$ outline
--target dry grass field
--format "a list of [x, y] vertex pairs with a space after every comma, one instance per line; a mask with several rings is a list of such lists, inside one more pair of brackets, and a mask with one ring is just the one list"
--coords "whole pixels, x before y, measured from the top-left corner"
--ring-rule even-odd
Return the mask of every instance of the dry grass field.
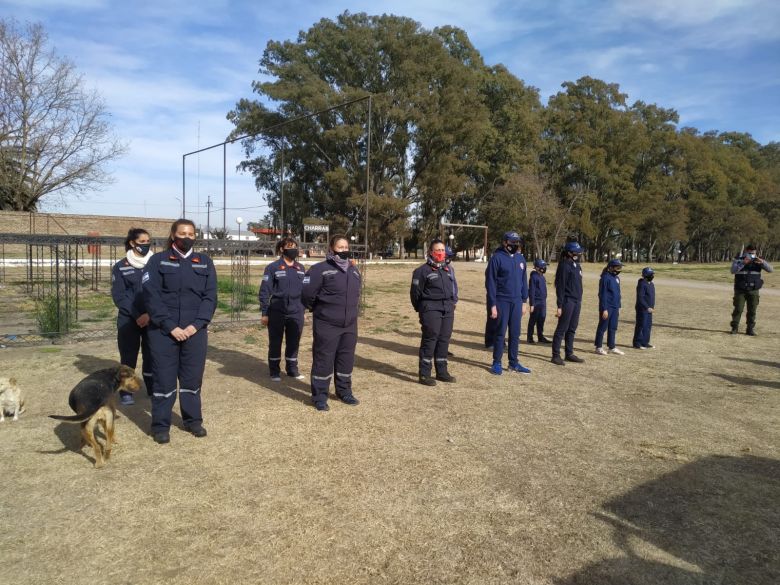
[[[533, 370], [532, 376], [489, 375], [490, 354], [483, 348], [484, 305], [483, 264], [456, 264], [461, 293], [456, 319], [451, 370], [459, 382], [430, 389], [415, 383], [419, 327], [407, 297], [411, 266], [370, 266], [367, 315], [361, 321], [354, 384], [362, 405], [350, 408], [334, 400], [328, 413], [317, 413], [309, 404], [307, 383], [286, 380], [274, 385], [266, 375], [267, 333], [251, 328], [211, 333], [204, 394], [205, 440], [173, 428], [169, 446], [156, 445], [148, 435], [150, 403], [142, 397], [117, 422], [118, 445], [106, 468], [93, 470], [91, 450], [79, 450], [78, 427], [46, 418], [48, 414], [68, 414], [67, 392], [87, 373], [110, 364], [117, 354], [111, 341], [0, 349], [0, 376], [16, 375], [27, 396], [27, 410], [19, 421], [0, 424], [0, 584], [95, 584], [444, 584], [775, 584], [780, 582], [780, 294], [780, 274], [768, 275], [759, 310], [758, 338], [727, 335], [731, 304], [729, 279], [703, 271], [680, 276], [662, 271], [656, 281], [657, 301], [652, 351], [630, 349], [636, 267], [623, 276], [624, 309], [617, 341], [627, 355], [602, 357], [593, 354], [598, 267], [587, 267], [584, 310], [576, 342], [584, 365], [552, 366], [549, 346], [521, 346], [521, 361]], [[311, 329], [307, 326], [301, 353], [303, 371], [310, 365]], [[548, 317], [549, 337], [556, 320]]]

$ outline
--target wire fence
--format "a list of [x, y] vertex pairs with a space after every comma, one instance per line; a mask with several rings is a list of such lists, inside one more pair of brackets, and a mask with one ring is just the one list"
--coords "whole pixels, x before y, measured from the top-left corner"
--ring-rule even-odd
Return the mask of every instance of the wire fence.
[[[110, 237], [14, 234], [0, 234], [0, 346], [11, 346], [74, 342], [110, 338], [116, 335], [116, 310], [111, 295], [111, 273], [113, 265], [125, 255], [124, 238]], [[251, 241], [221, 240], [197, 240], [194, 249], [212, 256], [218, 274], [218, 299], [217, 310], [210, 328], [214, 330], [260, 324], [258, 288], [266, 264], [276, 259], [274, 239]], [[306, 264], [324, 260], [327, 245], [320, 243], [301, 243], [302, 261]], [[364, 246], [352, 245], [365, 284], [367, 266]], [[151, 241], [153, 251], [161, 250], [166, 244], [166, 239], [156, 238]]]

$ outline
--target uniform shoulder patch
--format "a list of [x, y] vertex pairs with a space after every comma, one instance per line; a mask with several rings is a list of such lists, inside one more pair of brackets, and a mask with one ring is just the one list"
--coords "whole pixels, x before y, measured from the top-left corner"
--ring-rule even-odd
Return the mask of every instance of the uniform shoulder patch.
[[148, 272], [144, 272], [142, 278], [142, 284], [147, 282], [148, 281], [150, 277]]
[[303, 284], [308, 284], [310, 281], [310, 276], [306, 275], [303, 279]]

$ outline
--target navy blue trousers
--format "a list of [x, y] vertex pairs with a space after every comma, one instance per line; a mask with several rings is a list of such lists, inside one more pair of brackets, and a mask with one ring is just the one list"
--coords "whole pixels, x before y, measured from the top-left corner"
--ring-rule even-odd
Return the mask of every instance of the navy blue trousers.
[[491, 307], [488, 303], [487, 310], [487, 318], [485, 328], [485, 338], [484, 343], [486, 348], [489, 347], [493, 347], [498, 326], [498, 319], [491, 319]]
[[436, 374], [448, 374], [447, 354], [452, 332], [454, 320], [454, 312], [433, 310], [422, 312], [419, 317], [421, 325], [422, 335], [419, 353], [419, 376], [431, 377], [433, 363], [435, 363]]
[[520, 328], [523, 304], [520, 302], [498, 300], [496, 305], [498, 313], [496, 334], [494, 339], [493, 348], [493, 363], [501, 363], [504, 350], [504, 340], [508, 330], [509, 340], [508, 350], [509, 356], [509, 365], [514, 367], [518, 362], [518, 355]]
[[579, 302], [569, 300], [563, 305], [561, 315], [558, 319], [558, 323], [553, 336], [552, 351], [552, 356], [560, 356], [561, 343], [565, 340], [565, 350], [566, 356], [572, 355], [574, 351], [574, 343], [575, 335], [579, 320], [581, 307]]
[[604, 333], [607, 332], [607, 344], [610, 349], [615, 348], [616, 344], [616, 334], [618, 326], [619, 310], [617, 307], [608, 309], [608, 319], [602, 319], [600, 313], [595, 338], [595, 347], [602, 347]]
[[532, 341], [534, 330], [535, 328], [537, 335], [540, 339], [544, 337], [543, 329], [546, 318], [546, 305], [536, 305], [533, 312], [530, 313], [527, 331], [527, 338]]
[[299, 375], [298, 358], [299, 345], [304, 323], [304, 316], [303, 311], [290, 314], [286, 314], [280, 311], [268, 310], [268, 324], [269, 340], [268, 359], [270, 376], [280, 376], [282, 355], [281, 348], [283, 337], [286, 337], [285, 357], [287, 375], [295, 376]]
[[335, 376], [334, 384], [337, 396], [342, 397], [352, 396], [352, 376], [357, 338], [357, 322], [347, 327], [338, 327], [316, 317], [313, 321], [313, 356], [311, 374], [311, 385], [312, 399], [315, 404], [322, 404], [327, 402], [330, 380]]
[[[143, 328], [139, 327], [133, 318], [122, 315], [117, 319], [117, 340], [121, 364], [136, 369], [139, 349], [140, 347], [142, 354], [142, 375], [148, 396], [151, 396], [153, 385], [153, 370], [151, 353], [148, 340], [148, 326]], [[131, 393], [119, 391], [122, 395]]]
[[200, 330], [184, 342], [179, 342], [158, 328], [152, 327], [148, 332], [150, 348], [153, 355], [153, 373], [154, 377], [152, 399], [152, 433], [170, 429], [172, 410], [176, 400], [177, 388], [177, 380], [182, 420], [185, 425], [202, 424], [201, 399], [201, 388], [204, 371], [208, 340], [206, 328]]
[[652, 325], [652, 320], [653, 314], [646, 311], [638, 310], [636, 312], [636, 322], [632, 346], [637, 347], [644, 347], [649, 345], [650, 341]]

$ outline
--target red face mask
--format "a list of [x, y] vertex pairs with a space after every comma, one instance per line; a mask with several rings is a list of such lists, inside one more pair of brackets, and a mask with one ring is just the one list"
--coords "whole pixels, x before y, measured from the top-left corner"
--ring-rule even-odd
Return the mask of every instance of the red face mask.
[[445, 261], [446, 255], [445, 251], [435, 251], [430, 254], [432, 258], [435, 262], [440, 263]]

